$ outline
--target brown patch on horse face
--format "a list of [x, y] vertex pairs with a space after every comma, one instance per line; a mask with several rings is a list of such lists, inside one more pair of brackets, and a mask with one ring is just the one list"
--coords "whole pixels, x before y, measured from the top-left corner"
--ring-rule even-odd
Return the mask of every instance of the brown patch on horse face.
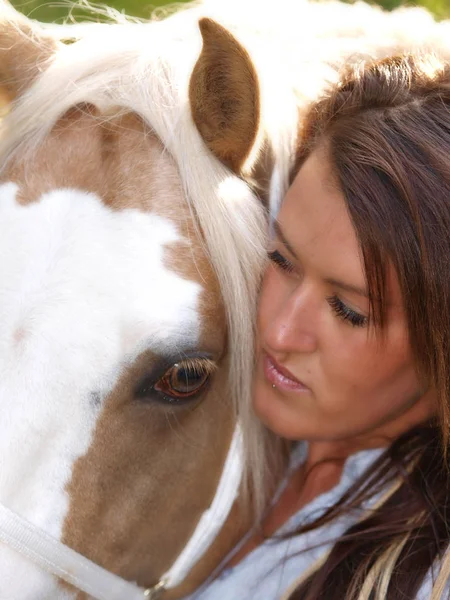
[[[174, 407], [138, 400], [135, 394], [136, 386], [162, 359], [148, 351], [123, 370], [115, 387], [102, 404], [89, 451], [76, 461], [67, 487], [70, 503], [63, 529], [62, 541], [107, 569], [145, 587], [152, 585], [173, 562], [190, 537], [201, 515], [213, 499], [234, 427], [233, 411], [227, 393], [226, 322], [217, 281], [205, 256], [202, 243], [184, 198], [175, 164], [153, 133], [147, 130], [138, 117], [131, 115], [100, 123], [93, 107], [79, 107], [65, 115], [31, 161], [14, 163], [3, 178], [20, 183], [21, 203], [37, 201], [42, 194], [56, 188], [73, 187], [97, 193], [106, 205], [118, 211], [128, 208], [150, 211], [174, 221], [185, 240], [167, 247], [165, 262], [169, 269], [183, 278], [197, 282], [204, 288], [200, 298], [201, 337], [197, 349], [210, 354], [219, 366], [204, 397], [190, 405]], [[217, 561], [235, 540], [231, 528], [221, 539], [222, 552], [214, 552]], [[205, 577], [213, 565], [203, 560], [203, 567], [195, 571], [195, 585]]]
[[87, 454], [76, 462], [67, 490], [70, 497], [70, 509], [65, 522], [63, 542], [110, 570], [145, 587], [154, 584], [181, 550], [192, 533], [195, 525], [214, 494], [224, 457], [224, 447], [231, 435], [232, 423], [227, 409], [226, 384], [222, 368], [206, 397], [199, 403], [175, 410], [155, 404], [145, 404], [136, 400], [134, 393], [136, 382], [146, 374], [155, 358], [146, 352], [131, 368], [127, 369], [105, 403], [96, 427], [92, 444]]
[[68, 188], [76, 188], [95, 193], [101, 198], [108, 192], [107, 173], [102, 159], [101, 150], [103, 146], [103, 130], [98, 125], [98, 117], [96, 109], [90, 105], [81, 105], [67, 112], [58, 122], [50, 134], [40, 145], [38, 151], [32, 156], [19, 154], [2, 174], [1, 180], [17, 182], [19, 188], [16, 201], [25, 205], [39, 200], [42, 195], [55, 189]]
[[15, 344], [19, 344], [21, 343], [25, 340], [27, 335], [26, 331], [23, 327], [19, 327], [14, 333], [13, 336], [13, 340]]
[[0, 102], [6, 104], [12, 101], [28, 87], [39, 73], [42, 65], [52, 56], [57, 48], [57, 43], [52, 37], [43, 31], [40, 27], [12, 8], [8, 2], [2, 2], [0, 9]]
[[199, 23], [203, 41], [202, 51], [191, 76], [189, 88], [189, 97], [193, 120], [207, 146], [217, 158], [236, 173], [240, 173], [245, 162], [255, 143], [259, 128], [260, 114], [260, 100], [257, 74], [248, 54], [227, 30], [212, 20], [204, 18]]

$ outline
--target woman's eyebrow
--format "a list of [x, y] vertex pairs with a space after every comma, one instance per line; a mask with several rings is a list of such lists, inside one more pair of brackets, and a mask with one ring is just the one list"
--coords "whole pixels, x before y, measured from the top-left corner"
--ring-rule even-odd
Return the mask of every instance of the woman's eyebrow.
[[275, 232], [277, 236], [293, 256], [297, 259], [299, 259], [298, 258], [292, 246], [286, 238], [282, 230], [279, 222], [275, 219], [273, 223], [273, 227]]

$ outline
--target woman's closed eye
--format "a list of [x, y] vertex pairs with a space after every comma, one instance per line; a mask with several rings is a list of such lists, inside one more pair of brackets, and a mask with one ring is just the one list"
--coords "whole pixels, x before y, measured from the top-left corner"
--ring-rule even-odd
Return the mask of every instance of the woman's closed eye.
[[352, 326], [357, 327], [365, 327], [368, 323], [368, 318], [365, 316], [355, 311], [349, 307], [336, 295], [331, 295], [333, 296], [327, 297], [327, 301], [337, 316], [343, 320], [349, 322]]
[[277, 266], [288, 273], [292, 273], [295, 269], [294, 265], [277, 250], [275, 250], [268, 253], [269, 259]]
[[[343, 302], [336, 294], [325, 298], [336, 315], [342, 320], [347, 322], [355, 327], [365, 327], [368, 323], [368, 317], [356, 311]], [[295, 266], [291, 261], [281, 254], [280, 250], [273, 250], [268, 253], [268, 256], [271, 262], [287, 273], [290, 274], [295, 272]]]

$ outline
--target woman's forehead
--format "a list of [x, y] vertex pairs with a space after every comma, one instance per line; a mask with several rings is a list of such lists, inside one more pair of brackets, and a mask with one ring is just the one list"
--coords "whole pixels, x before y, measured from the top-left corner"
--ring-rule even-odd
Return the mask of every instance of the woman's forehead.
[[326, 270], [327, 266], [334, 269], [344, 260], [348, 263], [344, 271], [350, 269], [364, 285], [364, 276], [357, 236], [348, 213], [343, 195], [337, 186], [332, 182], [331, 169], [323, 153], [313, 152], [305, 162], [296, 177], [283, 202], [279, 216], [280, 227], [295, 251], [299, 253], [302, 262], [307, 259], [318, 263], [316, 266]]

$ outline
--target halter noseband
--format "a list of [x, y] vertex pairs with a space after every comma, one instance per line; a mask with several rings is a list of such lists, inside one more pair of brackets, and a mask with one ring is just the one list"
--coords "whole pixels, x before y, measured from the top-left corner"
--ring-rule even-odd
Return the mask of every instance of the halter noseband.
[[242, 476], [243, 466], [242, 433], [238, 424], [235, 430], [216, 493], [211, 506], [203, 514], [192, 536], [172, 566], [161, 578], [155, 586], [145, 589], [114, 574], [101, 567], [49, 535], [41, 529], [0, 503], [0, 541], [27, 558], [46, 571], [85, 593], [98, 600], [156, 600], [165, 589], [173, 588], [180, 584], [213, 542], [227, 518], [237, 495]]

